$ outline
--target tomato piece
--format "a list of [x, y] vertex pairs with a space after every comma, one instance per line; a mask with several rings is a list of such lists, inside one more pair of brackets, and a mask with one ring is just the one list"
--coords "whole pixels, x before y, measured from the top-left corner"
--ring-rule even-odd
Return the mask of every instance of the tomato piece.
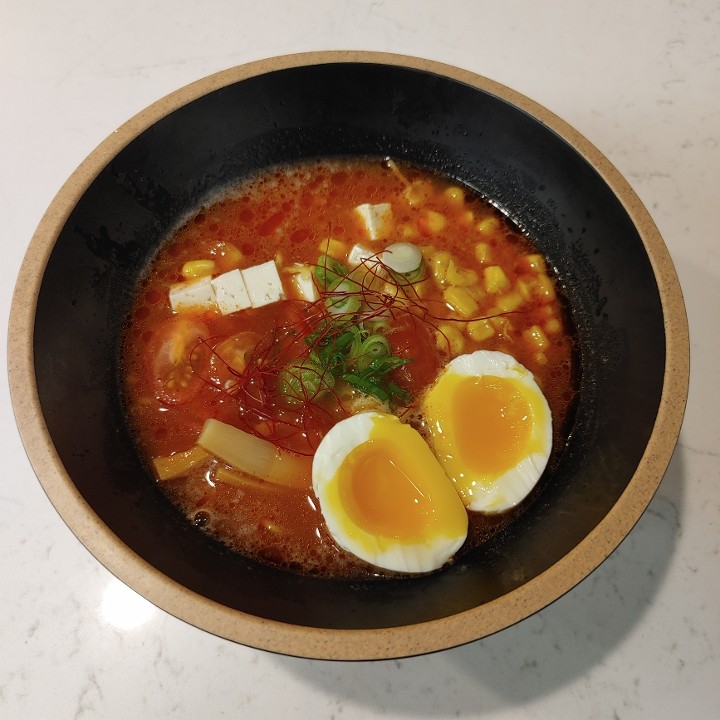
[[214, 346], [210, 360], [209, 380], [219, 387], [226, 387], [228, 381], [232, 381], [239, 375], [243, 373], [256, 347], [262, 338], [258, 333], [251, 331], [243, 331], [223, 339]]
[[210, 352], [205, 340], [210, 336], [207, 326], [199, 318], [180, 316], [173, 316], [156, 331], [149, 345], [146, 365], [157, 399], [165, 403], [176, 404], [187, 402], [201, 389], [204, 383], [201, 373], [208, 361]]

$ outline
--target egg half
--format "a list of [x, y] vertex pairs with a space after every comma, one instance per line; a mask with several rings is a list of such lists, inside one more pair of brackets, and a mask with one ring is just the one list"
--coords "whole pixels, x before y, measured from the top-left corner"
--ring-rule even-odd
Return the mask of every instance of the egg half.
[[350, 417], [336, 424], [322, 440], [314, 456], [312, 471], [313, 487], [329, 533], [340, 547], [360, 558], [379, 567], [400, 572], [421, 573], [438, 569], [448, 561], [464, 543], [468, 528], [467, 512], [452, 483], [420, 434], [393, 415], [366, 411]]
[[429, 431], [432, 448], [469, 510], [490, 513], [502, 512], [516, 505], [530, 493], [545, 469], [552, 447], [552, 420], [549, 406], [531, 372], [509, 355], [501, 352], [480, 350], [470, 354], [458, 356], [449, 363], [423, 401], [423, 412]]

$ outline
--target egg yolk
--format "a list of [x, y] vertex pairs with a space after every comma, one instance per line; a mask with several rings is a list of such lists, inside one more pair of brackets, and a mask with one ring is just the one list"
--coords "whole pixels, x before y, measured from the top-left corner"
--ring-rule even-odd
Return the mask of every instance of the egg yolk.
[[468, 489], [478, 481], [487, 484], [516, 467], [525, 457], [541, 450], [535, 427], [548, 421], [542, 404], [533, 390], [515, 378], [486, 375], [482, 376], [464, 376], [449, 374], [442, 378], [428, 398], [426, 413], [435, 449], [446, 470], [461, 490]]
[[358, 527], [371, 535], [403, 541], [416, 541], [431, 534], [452, 536], [459, 532], [465, 532], [467, 525], [467, 514], [454, 488], [428, 446], [416, 431], [394, 419], [376, 419], [368, 440], [355, 447], [348, 455], [338, 470], [337, 480], [340, 500], [349, 519]]
[[472, 470], [491, 476], [499, 476], [519, 463], [527, 453], [527, 448], [532, 433], [533, 421], [530, 399], [521, 384], [507, 378], [485, 376], [478, 378], [469, 378], [458, 384], [452, 403], [452, 421], [455, 427], [459, 451]]

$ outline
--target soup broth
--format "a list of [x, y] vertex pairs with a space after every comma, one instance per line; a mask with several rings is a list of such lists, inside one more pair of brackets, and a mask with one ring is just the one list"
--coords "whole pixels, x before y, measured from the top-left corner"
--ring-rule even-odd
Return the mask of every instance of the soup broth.
[[[246, 556], [298, 572], [347, 577], [391, 574], [342, 549], [329, 533], [311, 482], [313, 454], [330, 429], [343, 419], [368, 410], [394, 414], [431, 440], [421, 402], [451, 359], [480, 349], [506, 352], [531, 371], [553, 414], [551, 467], [563, 444], [575, 393], [572, 334], [550, 269], [527, 237], [490, 204], [463, 187], [413, 167], [400, 167], [391, 160], [354, 159], [311, 162], [273, 169], [246, 180], [199, 209], [165, 242], [144, 277], [127, 324], [123, 364], [128, 412], [137, 440], [165, 493], [189, 521]], [[469, 512], [469, 531], [460, 554], [488, 539], [515, 519], [531, 497], [501, 513]], [[227, 441], [242, 456], [238, 463], [222, 452], [220, 457], [198, 443], [210, 420], [219, 421], [212, 431], [241, 430], [241, 442]], [[245, 466], [246, 457], [262, 456], [263, 447], [273, 447], [283, 469], [256, 472]]]

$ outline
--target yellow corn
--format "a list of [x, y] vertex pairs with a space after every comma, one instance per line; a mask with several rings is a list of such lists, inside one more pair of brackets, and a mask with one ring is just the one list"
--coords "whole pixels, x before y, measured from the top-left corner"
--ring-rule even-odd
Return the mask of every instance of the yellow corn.
[[454, 324], [450, 323], [441, 323], [436, 330], [436, 344], [439, 350], [448, 352], [453, 355], [458, 355], [462, 353], [464, 349], [465, 340], [462, 333], [461, 329]]
[[543, 256], [535, 253], [536, 254], [529, 254], [524, 256], [518, 261], [518, 265], [525, 270], [541, 273], [546, 273], [546, 264]]
[[534, 325], [523, 331], [523, 338], [528, 344], [533, 346], [537, 351], [544, 351], [549, 347], [550, 343], [542, 328], [537, 325]]
[[541, 319], [546, 320], [552, 319], [556, 317], [556, 308], [552, 305], [545, 305], [537, 309], [539, 310], [537, 312]]
[[437, 251], [431, 257], [430, 266], [432, 275], [439, 286], [444, 286], [446, 283], [446, 278], [450, 262], [453, 261], [451, 254], [446, 251]]
[[489, 320], [484, 319], [467, 322], [466, 331], [469, 337], [476, 342], [480, 342], [489, 338], [494, 335], [495, 331]]
[[462, 212], [457, 219], [457, 223], [462, 227], [467, 227], [471, 226], [474, 221], [475, 217], [473, 210], [467, 210]]
[[549, 318], [544, 324], [544, 328], [546, 333], [551, 335], [560, 333], [562, 329], [562, 325], [559, 319], [555, 318]]
[[443, 195], [449, 206], [458, 208], [463, 206], [465, 199], [465, 195], [462, 188], [455, 186], [450, 186], [444, 190]]
[[483, 235], [491, 236], [498, 231], [500, 227], [500, 223], [498, 219], [492, 216], [488, 216], [479, 221], [476, 226], [476, 230]]
[[507, 293], [499, 297], [496, 301], [496, 306], [499, 311], [504, 312], [511, 312], [515, 310], [523, 304], [523, 299], [519, 292], [512, 291], [514, 292]]
[[550, 303], [555, 299], [556, 295], [554, 286], [552, 280], [545, 274], [541, 274], [536, 279], [533, 288], [535, 296], [543, 303]]
[[433, 235], [442, 231], [447, 225], [447, 217], [441, 213], [430, 209], [422, 210], [420, 217], [418, 219], [418, 226], [423, 234], [428, 235]]
[[531, 299], [532, 295], [532, 288], [531, 283], [524, 279], [521, 278], [516, 281], [515, 286], [515, 290], [522, 297], [523, 301], [527, 301]]
[[339, 240], [332, 238], [322, 240], [318, 247], [320, 251], [337, 260], [345, 260], [346, 252], [345, 245]]
[[471, 270], [458, 268], [453, 260], [451, 260], [447, 269], [446, 280], [448, 284], [456, 286], [465, 287], [476, 284], [478, 280], [477, 273]]
[[537, 352], [533, 357], [536, 364], [541, 365], [546, 365], [548, 361], [547, 355], [543, 352]]
[[185, 262], [182, 268], [182, 273], [183, 277], [189, 280], [212, 275], [216, 270], [216, 263], [210, 259], [199, 259]]
[[483, 275], [485, 288], [488, 293], [495, 294], [501, 293], [510, 288], [510, 283], [503, 269], [500, 266], [495, 265], [484, 268]]
[[484, 242], [480, 242], [475, 245], [475, 256], [480, 264], [487, 264], [492, 262], [492, 251], [491, 247], [488, 243]]
[[445, 289], [443, 296], [446, 303], [462, 317], [468, 318], [478, 314], [479, 308], [478, 304], [466, 288], [454, 286]]
[[428, 297], [433, 289], [432, 280], [428, 278], [404, 288], [400, 285], [400, 289], [404, 291], [405, 296], [409, 298], [415, 298], [422, 299]]

